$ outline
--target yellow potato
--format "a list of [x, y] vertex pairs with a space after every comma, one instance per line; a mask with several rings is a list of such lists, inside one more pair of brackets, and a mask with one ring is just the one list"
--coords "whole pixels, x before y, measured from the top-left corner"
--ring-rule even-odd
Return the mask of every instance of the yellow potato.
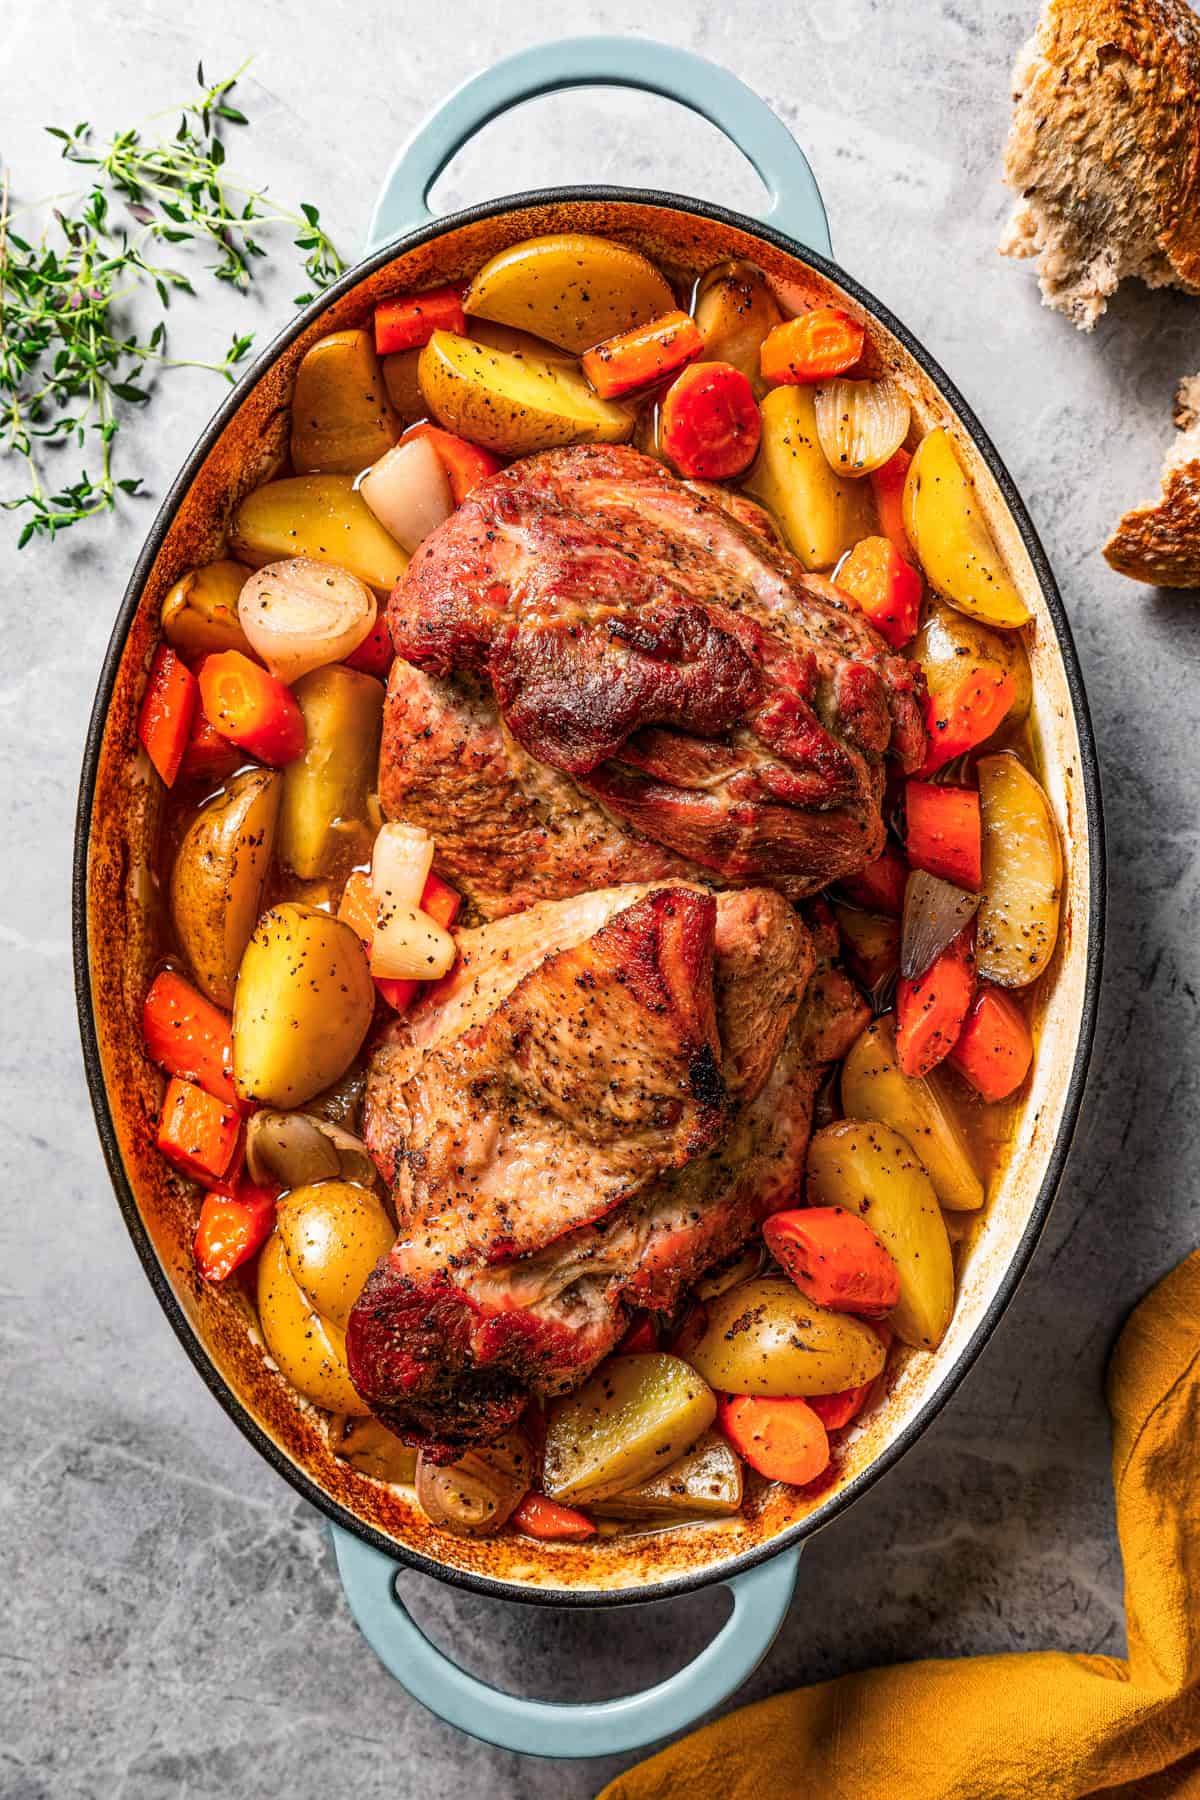
[[949, 1324], [955, 1297], [954, 1269], [948, 1234], [931, 1181], [905, 1139], [886, 1123], [846, 1120], [825, 1127], [813, 1135], [808, 1152], [806, 1201], [809, 1206], [839, 1206], [864, 1218], [894, 1258], [900, 1270], [900, 1300], [888, 1319], [899, 1338], [905, 1343], [932, 1350], [939, 1344]]
[[427, 409], [419, 388], [418, 371], [420, 347], [390, 354], [382, 358], [381, 365], [390, 403], [397, 416], [405, 426], [425, 418]]
[[186, 656], [199, 656], [235, 649], [245, 654], [251, 653], [238, 617], [237, 604], [241, 589], [250, 573], [249, 569], [232, 560], [223, 559], [190, 571], [172, 586], [163, 603], [161, 616], [163, 631], [169, 643]]
[[528, 332], [482, 317], [472, 318], [469, 336], [473, 341], [494, 349], [529, 359], [575, 366], [578, 360], [570, 353]]
[[783, 1276], [763, 1276], [734, 1288], [709, 1304], [706, 1329], [688, 1359], [712, 1387], [726, 1392], [764, 1396], [789, 1397], [834, 1394], [872, 1380], [882, 1369], [886, 1353], [880, 1336], [860, 1319], [817, 1305]]
[[356, 474], [373, 463], [395, 444], [401, 431], [369, 331], [359, 329], [336, 332], [322, 339], [305, 354], [297, 373], [292, 405], [291, 460], [297, 474], [318, 472]]
[[377, 1480], [393, 1484], [411, 1484], [415, 1478], [418, 1454], [417, 1449], [407, 1446], [373, 1417], [359, 1418], [342, 1415], [330, 1421], [329, 1443], [334, 1454], [361, 1472]]
[[234, 1082], [241, 1097], [282, 1108], [298, 1107], [342, 1076], [363, 1042], [373, 1014], [375, 991], [361, 942], [347, 924], [313, 908], [285, 902], [263, 914], [242, 956], [232, 1014]]
[[1028, 716], [1032, 699], [1032, 676], [1022, 635], [1014, 631], [997, 631], [943, 603], [935, 602], [906, 655], [921, 666], [930, 693], [935, 700], [978, 669], [1000, 668], [1013, 679], [1013, 697], [1005, 721], [1018, 724]]
[[772, 512], [790, 548], [808, 570], [830, 569], [848, 548], [872, 530], [869, 483], [839, 477], [831, 468], [818, 440], [813, 390], [807, 386], [787, 385], [772, 389], [761, 402], [762, 438], [759, 453], [743, 485]]
[[281, 559], [302, 556], [339, 566], [378, 591], [388, 593], [406, 570], [408, 560], [402, 549], [375, 518], [353, 486], [353, 477], [345, 474], [309, 474], [273, 481], [249, 493], [238, 506], [231, 528], [231, 549], [254, 569]]
[[384, 697], [384, 684], [370, 676], [337, 663], [314, 670], [295, 683], [293, 691], [306, 725], [306, 751], [285, 768], [279, 828], [279, 860], [306, 881], [347, 871], [351, 865], [366, 859], [373, 834], [367, 824], [367, 796], [376, 779]]
[[264, 884], [272, 858], [283, 783], [279, 772], [255, 766], [232, 777], [223, 790], [200, 810], [181, 841], [172, 866], [169, 891], [170, 908], [177, 939], [203, 992], [220, 1007], [232, 1007], [239, 964], [259, 914]]
[[1003, 986], [1020, 987], [1036, 980], [1050, 960], [1058, 935], [1063, 868], [1059, 836], [1046, 793], [1015, 754], [1004, 752], [980, 758], [977, 765], [982, 825], [982, 865], [984, 897], [977, 916], [976, 953], [979, 976]]
[[862, 1121], [879, 1120], [897, 1130], [915, 1153], [928, 1174], [942, 1207], [954, 1210], [975, 1210], [984, 1204], [985, 1188], [974, 1168], [965, 1141], [955, 1121], [953, 1109], [939, 1091], [935, 1074], [925, 1078], [910, 1078], [901, 1072], [896, 1058], [894, 1017], [890, 1014], [875, 1021], [859, 1036], [841, 1067], [842, 1108], [849, 1117]]
[[260, 1325], [269, 1354], [285, 1378], [307, 1399], [330, 1411], [354, 1417], [365, 1417], [370, 1411], [353, 1386], [347, 1369], [344, 1334], [331, 1322], [322, 1318], [311, 1306], [289, 1271], [281, 1237], [273, 1234], [260, 1253], [257, 1275], [257, 1303]]
[[364, 1188], [337, 1179], [294, 1189], [278, 1202], [276, 1227], [292, 1277], [316, 1311], [345, 1331], [351, 1311], [368, 1276], [395, 1241], [395, 1231], [378, 1201]]
[[477, 273], [463, 301], [465, 313], [506, 324], [542, 338], [577, 354], [609, 337], [674, 309], [676, 302], [668, 282], [643, 256], [609, 240], [584, 234], [559, 234], [526, 240], [498, 253]]
[[749, 261], [733, 260], [721, 263], [707, 272], [698, 285], [694, 308], [695, 323], [705, 341], [705, 357], [728, 362], [747, 376], [758, 395], [767, 389], [760, 372], [759, 352], [764, 337], [783, 319], [780, 309], [764, 273]]
[[714, 1421], [716, 1397], [688, 1364], [671, 1355], [652, 1353], [608, 1358], [582, 1388], [554, 1404], [548, 1418], [544, 1466], [544, 1491], [552, 1498], [574, 1505], [609, 1496], [636, 1485], [677, 1460]]
[[598, 1516], [624, 1520], [681, 1520], [734, 1515], [740, 1510], [743, 1490], [742, 1463], [719, 1432], [710, 1430], [677, 1462], [622, 1493], [590, 1503]]
[[489, 348], [449, 332], [436, 330], [421, 354], [419, 375], [422, 391], [431, 412], [445, 427], [498, 454], [520, 455], [561, 445], [626, 441], [633, 431], [634, 415], [628, 408], [598, 398], [574, 363], [542, 361]]
[[903, 497], [904, 528], [932, 587], [953, 605], [991, 625], [1012, 629], [1026, 624], [1031, 616], [1010, 575], [994, 539], [973, 484], [961, 466], [950, 435], [940, 427], [929, 432], [917, 447], [908, 470]]

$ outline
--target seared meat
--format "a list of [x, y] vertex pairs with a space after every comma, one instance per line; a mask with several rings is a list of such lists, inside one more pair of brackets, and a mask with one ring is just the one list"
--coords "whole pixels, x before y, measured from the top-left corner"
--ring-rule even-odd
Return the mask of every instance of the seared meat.
[[[399, 1231], [396, 1246], [370, 1277], [351, 1315], [346, 1345], [352, 1378], [374, 1411], [393, 1429], [444, 1459], [491, 1438], [519, 1417], [531, 1392], [548, 1395], [576, 1385], [617, 1342], [633, 1304], [668, 1310], [706, 1267], [737, 1249], [761, 1215], [791, 1190], [802, 1166], [816, 1081], [803, 998], [815, 960], [809, 928], [783, 900], [764, 888], [714, 896], [689, 886], [663, 884], [612, 889], [549, 904], [460, 935], [461, 961], [375, 1052], [365, 1111], [368, 1141], [395, 1194]], [[861, 1004], [848, 989], [850, 1034], [861, 1025]], [[834, 1042], [826, 1018], [820, 1049]]]
[[[552, 833], [560, 814], [567, 815], [563, 844], [551, 847], [562, 892], [579, 891], [604, 866], [611, 875], [651, 874], [647, 840], [719, 879], [768, 881], [795, 899], [859, 868], [882, 848], [883, 757], [891, 751], [906, 771], [921, 762], [924, 744], [918, 673], [848, 608], [831, 584], [804, 572], [748, 503], [735, 504], [672, 478], [657, 462], [624, 447], [583, 447], [530, 457], [483, 484], [424, 545], [391, 597], [388, 618], [398, 655], [430, 677], [469, 677], [476, 685], [448, 709], [480, 704], [481, 682], [495, 697], [507, 732], [487, 713], [458, 748], [446, 742], [439, 772], [448, 789], [458, 782], [475, 808], [485, 740], [498, 789], [469, 833], [476, 858], [492, 850], [496, 879], [522, 829]], [[381, 768], [384, 809], [412, 816], [412, 791], [428, 785], [429, 744], [413, 746], [404, 713], [421, 703], [402, 664], [393, 678]], [[588, 877], [575, 876], [569, 850], [579, 835], [588, 843]]]

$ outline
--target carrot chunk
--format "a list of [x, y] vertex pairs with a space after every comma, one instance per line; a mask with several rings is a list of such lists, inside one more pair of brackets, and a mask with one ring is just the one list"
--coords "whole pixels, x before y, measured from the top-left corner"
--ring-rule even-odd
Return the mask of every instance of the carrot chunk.
[[138, 719], [138, 735], [155, 769], [167, 787], [171, 787], [178, 775], [191, 732], [197, 701], [197, 684], [195, 676], [174, 650], [161, 643], [156, 650]]
[[765, 380], [778, 384], [799, 384], [819, 382], [845, 373], [860, 359], [865, 341], [865, 327], [840, 308], [822, 305], [775, 326], [763, 341], [760, 350], [760, 371]]
[[838, 1311], [870, 1315], [883, 1315], [897, 1304], [900, 1291], [899, 1267], [882, 1242], [860, 1216], [838, 1207], [810, 1207], [784, 1210], [766, 1218], [762, 1234], [769, 1250], [799, 1289], [817, 1304]]
[[896, 649], [902, 649], [916, 633], [923, 588], [921, 577], [886, 536], [871, 536], [858, 541], [842, 563], [836, 575], [836, 586], [849, 595], [873, 627]]
[[232, 1037], [229, 1017], [173, 970], [164, 970], [156, 976], [146, 996], [143, 1009], [143, 1034], [150, 1055], [168, 1074], [195, 1083], [212, 1096], [234, 1107], [239, 1105], [232, 1077]]
[[927, 693], [924, 710], [927, 739], [926, 759], [918, 772], [921, 776], [931, 775], [952, 759], [974, 748], [999, 728], [1013, 703], [1015, 685], [1011, 675], [992, 664], [981, 664], [965, 671], [958, 680], [947, 685], [937, 694]]
[[197, 708], [191, 734], [184, 753], [179, 772], [180, 779], [218, 783], [238, 768], [245, 759], [236, 746], [213, 728], [201, 709]]
[[660, 418], [660, 439], [665, 452], [685, 479], [719, 480], [741, 474], [755, 458], [761, 435], [761, 419], [750, 382], [743, 373], [724, 361], [695, 361], [678, 376], [663, 400]]
[[385, 617], [379, 616], [372, 630], [350, 655], [343, 659], [346, 666], [386, 680], [394, 658], [394, 649]]
[[1033, 1041], [1026, 1018], [1016, 1002], [993, 988], [984, 986], [980, 989], [971, 1005], [959, 1037], [949, 1054], [949, 1061], [986, 1101], [993, 1102], [1007, 1098], [1021, 1085], [1027, 1074], [1033, 1058]]
[[902, 1073], [911, 1077], [924, 1076], [948, 1055], [960, 1035], [975, 989], [974, 921], [970, 921], [923, 975], [910, 981], [902, 977], [898, 985], [896, 1005], [896, 1035], [897, 1057]]
[[203, 1200], [192, 1252], [203, 1279], [216, 1282], [222, 1281], [258, 1251], [274, 1229], [278, 1191], [273, 1187], [261, 1187], [246, 1181], [227, 1182], [207, 1193]]
[[156, 1140], [157, 1147], [174, 1165], [205, 1185], [214, 1185], [228, 1172], [238, 1146], [240, 1127], [238, 1110], [189, 1081], [173, 1075], [166, 1090]]
[[900, 556], [910, 562], [914, 559], [915, 547], [910, 544], [903, 523], [903, 494], [911, 458], [909, 453], [902, 448], [896, 450], [886, 463], [871, 472], [869, 477], [872, 487], [879, 523], [883, 534], [889, 539]]
[[800, 1398], [770, 1398], [754, 1396], [729, 1396], [718, 1405], [717, 1427], [750, 1466], [769, 1479], [804, 1485], [820, 1476], [828, 1466], [830, 1453], [826, 1428], [807, 1400]]
[[375, 347], [377, 354], [383, 355], [424, 346], [435, 330], [442, 329], [462, 334], [466, 332], [466, 320], [462, 305], [460, 288], [454, 286], [446, 286], [414, 295], [404, 296], [377, 303], [374, 316]]
[[902, 915], [905, 888], [909, 871], [906, 862], [894, 845], [889, 842], [880, 856], [853, 876], [843, 878], [838, 885], [842, 893], [865, 909], [895, 917]]
[[906, 784], [906, 849], [910, 866], [977, 893], [982, 888], [982, 830], [979, 792], [974, 788], [936, 784], [912, 778]]
[[665, 377], [703, 353], [704, 340], [694, 322], [687, 314], [677, 310], [612, 337], [586, 352], [582, 359], [582, 370], [596, 392], [603, 398], [618, 397]]
[[273, 766], [282, 766], [298, 758], [305, 750], [306, 728], [298, 703], [286, 685], [239, 651], [231, 650], [206, 656], [199, 670], [200, 697], [205, 716], [217, 732], [259, 760]]
[[400, 443], [419, 436], [428, 437], [433, 444], [447, 477], [455, 505], [460, 505], [481, 481], [498, 472], [504, 465], [498, 456], [426, 420], [409, 427], [403, 434]]
[[585, 1514], [556, 1502], [531, 1489], [525, 1496], [512, 1514], [512, 1522], [523, 1534], [542, 1541], [564, 1540], [580, 1541], [595, 1534], [596, 1526]]

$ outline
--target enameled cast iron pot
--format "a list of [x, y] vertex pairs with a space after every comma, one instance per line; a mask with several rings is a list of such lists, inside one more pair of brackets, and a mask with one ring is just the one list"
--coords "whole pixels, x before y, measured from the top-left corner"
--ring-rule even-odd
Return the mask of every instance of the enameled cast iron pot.
[[[295, 319], [238, 383], [173, 484], [132, 575], [101, 674], [84, 758], [77, 829], [74, 926], [78, 1004], [91, 1097], [117, 1197], [146, 1272], [181, 1342], [212, 1391], [258, 1450], [329, 1520], [352, 1613], [387, 1667], [413, 1695], [458, 1727], [509, 1749], [573, 1757], [634, 1748], [678, 1731], [738, 1687], [764, 1655], [787, 1612], [802, 1544], [892, 1466], [953, 1392], [1001, 1316], [1031, 1255], [1062, 1173], [1085, 1081], [1100, 979], [1104, 897], [1102, 821], [1094, 742], [1070, 631], [1046, 558], [1015, 487], [979, 422], [930, 356], [883, 306], [833, 262], [823, 205], [807, 162], [778, 118], [732, 75], [686, 52], [638, 39], [594, 38], [554, 43], [518, 54], [466, 83], [417, 133], [390, 171], [374, 213], [366, 257]], [[914, 1356], [844, 1451], [834, 1482], [815, 1500], [767, 1489], [739, 1520], [581, 1546], [542, 1545], [517, 1537], [469, 1541], [435, 1533], [405, 1491], [379, 1486], [331, 1456], [318, 1419], [265, 1362], [250, 1306], [235, 1284], [211, 1289], [196, 1277], [191, 1251], [196, 1202], [152, 1147], [161, 1079], [143, 1052], [139, 1014], [157, 943], [154, 844], [161, 789], [137, 743], [135, 722], [164, 592], [188, 567], [223, 554], [224, 528], [237, 501], [276, 466], [286, 442], [289, 395], [299, 359], [327, 331], [368, 323], [377, 298], [469, 276], [494, 252], [527, 236], [566, 229], [604, 233], [692, 276], [732, 255], [759, 263], [791, 306], [832, 299], [865, 319], [875, 349], [909, 389], [920, 426], [949, 426], [1034, 618], [1035, 723], [1067, 860], [1060, 945], [1043, 989], [1039, 1053], [1019, 1139], [988, 1206], [964, 1244], [955, 1321], [936, 1356]], [[425, 202], [433, 179], [486, 121], [526, 99], [560, 89], [599, 84], [641, 89], [680, 101], [718, 126], [754, 164], [770, 196], [765, 223], [674, 194], [601, 187], [537, 190], [434, 220]], [[734, 1610], [717, 1638], [694, 1662], [649, 1692], [595, 1705], [557, 1706], [502, 1694], [456, 1668], [413, 1624], [393, 1592], [397, 1562], [492, 1596], [568, 1606], [619, 1605], [664, 1598], [713, 1582], [730, 1587]]]

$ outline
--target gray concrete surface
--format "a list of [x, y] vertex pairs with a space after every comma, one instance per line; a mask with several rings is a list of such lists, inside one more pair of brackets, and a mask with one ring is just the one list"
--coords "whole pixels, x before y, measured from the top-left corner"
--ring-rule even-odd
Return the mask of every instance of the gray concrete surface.
[[[81, 118], [120, 127], [187, 93], [198, 55], [212, 74], [255, 56], [243, 93], [255, 123], [236, 159], [287, 199], [314, 198], [344, 247], [360, 241], [381, 169], [422, 113], [465, 75], [517, 45], [577, 30], [644, 30], [722, 59], [766, 95], [809, 148], [831, 212], [836, 253], [921, 336], [974, 403], [1021, 484], [1058, 572], [1080, 647], [1103, 754], [1113, 879], [1107, 977], [1091, 1086], [1068, 1179], [1034, 1268], [976, 1372], [905, 1464], [810, 1549], [786, 1629], [744, 1697], [889, 1659], [1047, 1646], [1119, 1653], [1124, 1633], [1101, 1382], [1106, 1353], [1127, 1308], [1198, 1239], [1197, 830], [1200, 617], [1195, 596], [1154, 596], [1109, 574], [1096, 549], [1124, 506], [1153, 492], [1175, 378], [1200, 365], [1200, 305], [1170, 293], [1122, 292], [1091, 340], [1040, 309], [1032, 276], [993, 253], [1007, 205], [998, 178], [1011, 61], [1035, 8], [973, 0], [802, 0], [794, 6], [661, 2], [652, 17], [623, 0], [500, 8], [470, 0], [440, 10], [369, 0], [307, 8], [264, 0], [44, 2], [7, 13], [0, 41], [0, 153], [24, 199], [65, 185], [42, 124]], [[5, 655], [0, 677], [2, 1140], [15, 1182], [0, 1215], [0, 1360], [11, 1411], [0, 1475], [0, 1796], [154, 1800], [171, 1796], [587, 1796], [619, 1765], [522, 1762], [455, 1735], [407, 1700], [375, 1663], [347, 1617], [320, 1519], [262, 1463], [211, 1399], [180, 1352], [135, 1261], [103, 1172], [80, 1070], [68, 952], [70, 840], [79, 754], [95, 673], [153, 503], [139, 502], [86, 536], [15, 554], [11, 522], [0, 526]], [[713, 131], [662, 104], [595, 93], [542, 102], [492, 128], [439, 184], [445, 207], [551, 180], [652, 182], [752, 208], [755, 179]], [[413, 1607], [471, 1665], [512, 1688], [564, 1698], [613, 1694], [661, 1677], [707, 1640], [726, 1603], [711, 1593], [642, 1614], [570, 1616], [492, 1604], [413, 1578]], [[182, 373], [126, 437], [127, 463], [158, 495], [220, 395], [211, 377]], [[179, 354], [222, 346], [235, 326], [270, 333], [301, 286], [286, 258], [249, 302], [219, 291], [174, 311]]]

